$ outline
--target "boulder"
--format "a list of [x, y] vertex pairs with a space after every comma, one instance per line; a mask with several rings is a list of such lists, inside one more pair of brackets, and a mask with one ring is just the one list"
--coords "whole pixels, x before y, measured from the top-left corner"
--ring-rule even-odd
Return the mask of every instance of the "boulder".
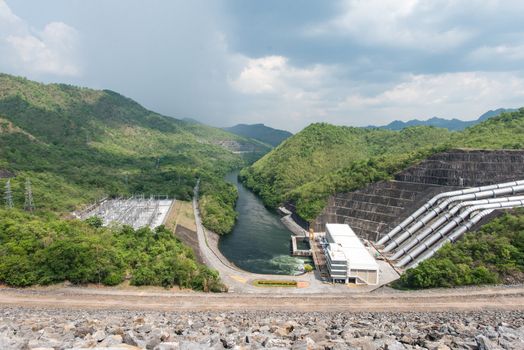
[[164, 342], [159, 344], [153, 349], [156, 350], [179, 350], [180, 348], [180, 344], [177, 342]]
[[479, 335], [475, 337], [475, 338], [479, 350], [497, 350], [501, 349], [499, 346], [485, 336], [483, 335]]

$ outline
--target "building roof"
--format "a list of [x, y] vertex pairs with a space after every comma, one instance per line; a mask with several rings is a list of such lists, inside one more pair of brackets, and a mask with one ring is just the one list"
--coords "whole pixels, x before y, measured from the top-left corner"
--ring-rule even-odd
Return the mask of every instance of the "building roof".
[[347, 262], [347, 258], [340, 246], [339, 246], [335, 243], [330, 243], [329, 246], [329, 250], [330, 258], [332, 262], [338, 262], [342, 261]]
[[334, 257], [336, 256], [338, 261], [343, 254], [348, 262], [348, 269], [354, 269], [377, 270], [379, 269], [377, 262], [351, 228], [346, 224], [326, 224], [326, 230], [328, 231], [334, 242], [328, 246]]

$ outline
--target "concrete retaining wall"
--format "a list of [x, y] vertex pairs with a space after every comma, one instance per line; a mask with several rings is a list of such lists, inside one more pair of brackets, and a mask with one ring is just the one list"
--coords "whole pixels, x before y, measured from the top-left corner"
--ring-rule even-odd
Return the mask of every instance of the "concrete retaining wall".
[[309, 225], [316, 231], [325, 231], [325, 223], [348, 223], [360, 237], [374, 241], [380, 239], [384, 234], [432, 197], [438, 193], [464, 187], [480, 186], [509, 181], [524, 179], [524, 151], [518, 150], [501, 150], [497, 151], [475, 150], [452, 150], [434, 155], [416, 165], [396, 174], [395, 180], [378, 182], [356, 191], [347, 193], [339, 193], [329, 198], [327, 206], [319, 217]]

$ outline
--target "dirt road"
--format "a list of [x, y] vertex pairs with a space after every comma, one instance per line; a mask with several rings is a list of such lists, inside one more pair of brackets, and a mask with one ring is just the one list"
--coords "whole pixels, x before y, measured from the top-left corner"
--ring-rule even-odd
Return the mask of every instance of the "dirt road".
[[256, 294], [258, 295], [189, 293], [162, 291], [134, 291], [116, 290], [109, 288], [71, 288], [65, 287], [53, 289], [0, 289], [0, 305], [29, 307], [80, 309], [118, 309], [164, 311], [238, 311], [251, 310], [270, 311], [367, 311], [371, 312], [388, 311], [455, 311], [478, 310], [524, 310], [524, 286], [510, 287], [458, 289], [454, 290], [406, 292], [389, 291], [360, 295], [309, 295], [305, 296], [280, 294]]

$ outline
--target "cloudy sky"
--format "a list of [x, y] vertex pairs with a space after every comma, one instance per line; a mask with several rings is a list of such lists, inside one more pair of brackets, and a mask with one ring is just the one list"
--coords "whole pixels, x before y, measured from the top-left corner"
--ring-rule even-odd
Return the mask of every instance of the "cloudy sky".
[[395, 119], [428, 118], [434, 116], [450, 118], [473, 119], [489, 109], [524, 106], [524, 1], [516, 0], [342, 0], [338, 1], [294, 0], [193, 0], [189, 1], [173, 0], [0, 0], [0, 71], [44, 82], [64, 82], [87, 87], [112, 89], [136, 100], [148, 108], [169, 116], [194, 118], [215, 126], [262, 122], [270, 126], [296, 131], [313, 122], [324, 121], [336, 124], [357, 126], [387, 123]]

